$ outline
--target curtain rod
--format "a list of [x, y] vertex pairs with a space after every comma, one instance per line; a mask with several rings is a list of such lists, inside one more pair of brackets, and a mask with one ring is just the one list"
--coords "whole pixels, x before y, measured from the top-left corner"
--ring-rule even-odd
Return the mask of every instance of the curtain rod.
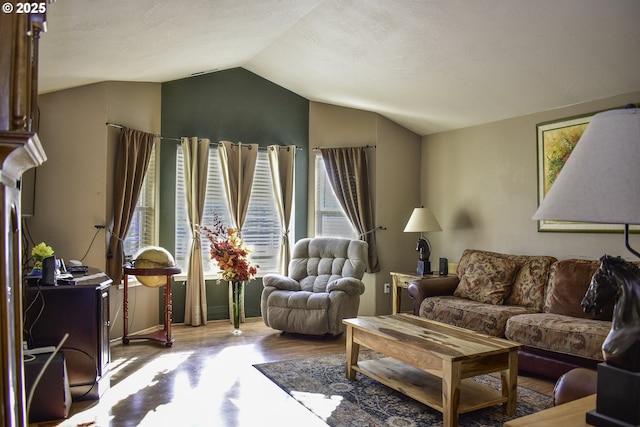
[[313, 151], [318, 151], [322, 149], [323, 148], [362, 148], [375, 149], [378, 147], [375, 145], [363, 145], [365, 146], [357, 147], [315, 147], [314, 146]]
[[[160, 139], [164, 139], [176, 141], [181, 142], [182, 140], [183, 139], [172, 137], [164, 137], [160, 135], [156, 134], [154, 134], [154, 136]], [[125, 126], [118, 124], [107, 122], [106, 125], [109, 126], [121, 129], [127, 128]], [[294, 146], [296, 147], [296, 151], [302, 151], [302, 147]], [[259, 150], [262, 149], [267, 149], [267, 147], [262, 146], [258, 146]], [[219, 144], [219, 141], [218, 143], [212, 142], [211, 145], [215, 144]], [[286, 146], [278, 145], [280, 146], [278, 147], [288, 147]], [[237, 145], [237, 143], [232, 143], [232, 145]]]
[[[258, 145], [258, 150], [267, 150], [269, 146], [262, 146]], [[272, 145], [276, 145], [280, 148], [288, 148], [288, 146], [284, 145], [280, 145], [274, 144]], [[242, 145], [251, 149], [251, 148], [250, 144], [246, 143], [242, 143]], [[302, 147], [295, 146], [296, 151], [303, 151]], [[240, 143], [233, 143], [232, 141], [231, 146], [236, 146]], [[223, 143], [221, 142], [217, 142], [213, 144], [221, 145]]]
[[[156, 134], [154, 134], [155, 137], [160, 139], [164, 139], [177, 141], [181, 141], [181, 139], [172, 137], [164, 137], [160, 135]], [[127, 128], [125, 126], [113, 123], [107, 122], [106, 125], [109, 126], [121, 129]]]

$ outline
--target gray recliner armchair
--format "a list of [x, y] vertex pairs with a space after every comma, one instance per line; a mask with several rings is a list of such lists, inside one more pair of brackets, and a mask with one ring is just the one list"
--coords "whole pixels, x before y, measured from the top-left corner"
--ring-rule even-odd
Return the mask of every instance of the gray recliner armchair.
[[288, 269], [288, 276], [269, 274], [263, 277], [264, 287], [261, 298], [262, 317], [267, 326], [286, 332], [315, 335], [337, 335], [345, 332], [345, 327], [342, 323], [342, 319], [357, 317], [360, 298], [365, 289], [362, 280], [367, 265], [368, 245], [364, 241], [335, 238], [305, 238], [297, 242], [294, 246]]

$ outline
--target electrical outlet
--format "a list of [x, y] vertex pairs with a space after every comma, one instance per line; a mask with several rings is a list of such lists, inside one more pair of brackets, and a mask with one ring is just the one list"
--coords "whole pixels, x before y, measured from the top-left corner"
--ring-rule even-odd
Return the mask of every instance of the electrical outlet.
[[390, 293], [390, 289], [391, 287], [390, 283], [384, 283], [383, 292], [386, 294]]

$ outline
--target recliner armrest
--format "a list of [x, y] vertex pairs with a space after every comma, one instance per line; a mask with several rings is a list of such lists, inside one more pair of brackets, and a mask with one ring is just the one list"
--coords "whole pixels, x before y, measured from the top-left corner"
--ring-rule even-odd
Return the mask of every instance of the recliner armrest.
[[302, 289], [298, 281], [287, 276], [276, 274], [268, 274], [263, 277], [262, 283], [264, 287], [270, 286], [274, 287], [278, 289], [284, 290], [297, 291]]
[[407, 290], [409, 295], [414, 299], [414, 314], [418, 316], [421, 303], [425, 298], [433, 296], [452, 295], [459, 284], [459, 278], [456, 276], [447, 276], [447, 277], [424, 279], [417, 280], [410, 283]]
[[327, 286], [327, 292], [331, 292], [337, 290], [343, 291], [349, 295], [360, 295], [364, 293], [365, 289], [364, 284], [359, 279], [348, 277], [344, 277], [330, 282]]

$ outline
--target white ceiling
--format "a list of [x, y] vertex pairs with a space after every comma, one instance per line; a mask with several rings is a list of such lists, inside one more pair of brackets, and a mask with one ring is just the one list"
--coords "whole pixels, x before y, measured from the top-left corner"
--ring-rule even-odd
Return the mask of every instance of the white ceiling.
[[310, 100], [376, 112], [421, 135], [490, 122], [640, 90], [640, 0], [164, 0], [58, 0], [48, 6], [48, 30], [41, 38], [39, 90], [43, 93], [106, 80], [162, 82], [188, 77], [193, 73], [242, 67]]

